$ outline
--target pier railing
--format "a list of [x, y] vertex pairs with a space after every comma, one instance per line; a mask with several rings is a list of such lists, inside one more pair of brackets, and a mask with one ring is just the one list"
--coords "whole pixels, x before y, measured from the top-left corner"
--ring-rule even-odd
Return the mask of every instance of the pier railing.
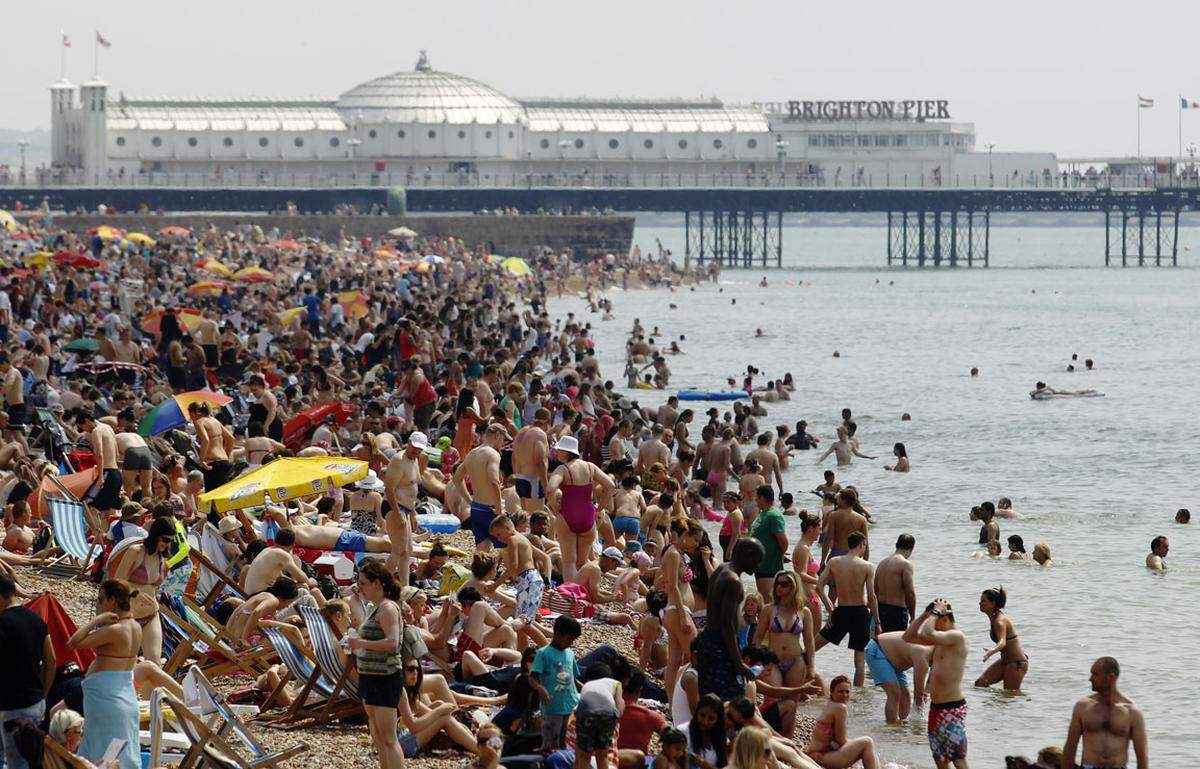
[[384, 172], [336, 175], [296, 173], [228, 173], [216, 174], [160, 172], [129, 174], [112, 173], [96, 175], [38, 169], [27, 173], [0, 173], [0, 187], [47, 188], [72, 187], [135, 188], [322, 188], [326, 189], [394, 187], [439, 189], [478, 188], [513, 189], [555, 187], [569, 188], [686, 189], [736, 188], [741, 189], [1019, 189], [1200, 189], [1200, 174], [1106, 174], [1049, 173], [1026, 175], [861, 174], [857, 175], [765, 172], [704, 174], [698, 173], [654, 173], [602, 174], [559, 172], [485, 174], [469, 172], [433, 173]]

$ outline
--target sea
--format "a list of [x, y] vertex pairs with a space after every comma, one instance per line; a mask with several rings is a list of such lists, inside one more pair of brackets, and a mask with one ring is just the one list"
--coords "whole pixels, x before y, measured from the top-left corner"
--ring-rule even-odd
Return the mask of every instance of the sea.
[[[830, 445], [843, 408], [852, 409], [864, 453], [879, 457], [838, 469], [832, 456], [818, 467], [817, 452], [798, 452], [783, 477], [800, 506], [815, 511], [822, 470], [833, 468], [842, 484], [854, 484], [874, 516], [870, 539], [873, 560], [890, 553], [899, 533], [913, 534], [918, 606], [940, 596], [950, 601], [970, 644], [965, 686], [971, 766], [1002, 767], [1006, 755], [1034, 756], [1041, 747], [1064, 744], [1073, 702], [1089, 693], [1089, 665], [1108, 654], [1121, 662], [1119, 688], [1144, 710], [1152, 760], [1157, 766], [1187, 767], [1200, 753], [1195, 705], [1200, 668], [1186, 661], [1200, 643], [1200, 474], [1200, 226], [1180, 228], [1180, 268], [1105, 268], [1103, 224], [1069, 227], [992, 227], [990, 269], [887, 269], [885, 229], [875, 226], [785, 226], [783, 269], [726, 269], [718, 282], [674, 290], [611, 291], [615, 320], [604, 321], [575, 296], [551, 302], [553, 317], [572, 311], [590, 322], [604, 375], [642, 405], [656, 406], [677, 389], [723, 390], [751, 364], [773, 379], [790, 372], [798, 385], [790, 401], [770, 404], [761, 429], [805, 419], [823, 447]], [[981, 590], [1001, 586], [1007, 591], [1009, 614], [1029, 656], [1029, 673], [1019, 694], [972, 687], [990, 643], [987, 618], [977, 609]], [[933, 767], [925, 733], [924, 710], [897, 727], [884, 724], [882, 691], [870, 685], [853, 693], [848, 734], [873, 736], [881, 760], [907, 767]], [[1029, 551], [1041, 540], [1052, 546], [1053, 566], [977, 557], [979, 524], [967, 519], [973, 504], [1007, 495], [1023, 518], [999, 521], [1002, 540], [1019, 533]], [[636, 318], [664, 345], [676, 339], [686, 354], [670, 358], [670, 391], [625, 390], [623, 344]], [[652, 254], [658, 241], [679, 256], [685, 248], [683, 227], [654, 220], [638, 222], [634, 242]], [[817, 653], [817, 668], [825, 680], [853, 671], [852, 651], [830, 645]], [[1096, 388], [1104, 397], [1034, 401], [1027, 395], [1039, 379], [1061, 389]], [[1152, 573], [1143, 565], [1151, 539], [1159, 534], [1171, 540], [1166, 573]], [[895, 442], [904, 442], [913, 468], [907, 475], [885, 472]], [[1095, 370], [1066, 372], [1073, 355], [1094, 360]], [[1195, 510], [1191, 526], [1172, 522], [1178, 508]], [[800, 526], [791, 518], [787, 536], [794, 545]], [[801, 714], [818, 715], [818, 705], [804, 705]]]

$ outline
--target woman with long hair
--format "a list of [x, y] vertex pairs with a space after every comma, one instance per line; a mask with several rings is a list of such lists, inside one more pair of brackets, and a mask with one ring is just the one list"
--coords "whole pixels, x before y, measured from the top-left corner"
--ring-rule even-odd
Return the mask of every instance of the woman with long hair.
[[127, 582], [133, 592], [131, 605], [134, 618], [142, 629], [140, 638], [142, 654], [151, 661], [160, 662], [162, 655], [162, 631], [157, 597], [169, 571], [168, 563], [176, 532], [174, 518], [161, 517], [154, 519], [150, 526], [147, 537], [140, 542], [129, 546], [110, 573], [110, 579]]
[[660, 590], [651, 590], [645, 598], [646, 608], [638, 624], [637, 633], [634, 638], [634, 647], [639, 656], [638, 666], [644, 671], [660, 675], [668, 663], [668, 634], [664, 626], [662, 615], [668, 601], [666, 593]]
[[1028, 655], [1024, 652], [1013, 623], [1004, 611], [1007, 601], [1006, 591], [1001, 587], [987, 589], [980, 595], [979, 610], [988, 616], [990, 636], [994, 645], [985, 651], [983, 656], [984, 662], [997, 653], [1001, 657], [989, 666], [975, 682], [976, 687], [987, 687], [1002, 681], [1005, 691], [1018, 691], [1028, 671]]
[[696, 552], [704, 532], [699, 522], [689, 518], [675, 518], [670, 525], [671, 542], [664, 550], [659, 571], [659, 576], [655, 587], [666, 592], [667, 602], [663, 614], [663, 622], [668, 634], [668, 654], [667, 667], [664, 679], [665, 689], [669, 696], [673, 695], [675, 680], [682, 665], [690, 660], [690, 647], [698, 632], [691, 614], [694, 601], [691, 584], [694, 575], [691, 563], [691, 555]]
[[379, 560], [368, 560], [360, 566], [357, 581], [358, 592], [375, 607], [358, 629], [358, 634], [347, 639], [347, 648], [356, 654], [359, 677], [358, 687], [367, 715], [370, 734], [378, 752], [381, 769], [404, 769], [404, 756], [397, 736], [396, 723], [404, 683], [400, 660], [401, 612], [397, 602], [400, 597], [400, 586], [391, 572]]
[[792, 560], [793, 571], [798, 575], [806, 597], [807, 606], [812, 617], [814, 627], [822, 627], [822, 604], [815, 588], [819, 582], [820, 562], [813, 554], [813, 546], [818, 542], [821, 535], [821, 522], [818, 516], [801, 515], [801, 536], [793, 551]]
[[465, 458], [474, 446], [475, 432], [476, 428], [487, 424], [487, 420], [481, 417], [477, 411], [478, 407], [474, 392], [471, 388], [464, 387], [458, 394], [454, 411], [454, 418], [455, 422], [453, 446], [458, 452], [459, 456]]
[[908, 459], [906, 449], [903, 443], [898, 442], [894, 445], [893, 452], [897, 459], [895, 465], [885, 465], [884, 469], [888, 471], [901, 472], [909, 472], [910, 468]]
[[754, 642], [759, 645], [765, 640], [769, 649], [777, 655], [780, 661], [779, 665], [786, 686], [801, 686], [816, 676], [813, 664], [816, 650], [812, 616], [808, 609], [797, 575], [789, 570], [781, 570], [775, 576], [772, 589], [774, 602], [764, 607], [756, 632]]
[[453, 717], [457, 707], [456, 703], [445, 701], [434, 702], [429, 694], [422, 692], [424, 673], [417, 658], [408, 658], [403, 661], [403, 692], [399, 704], [399, 712], [404, 728], [397, 737], [406, 759], [412, 757], [432, 739], [440, 733], [444, 733], [459, 746], [470, 752], [475, 752], [476, 744], [475, 736], [461, 723]]
[[127, 741], [119, 755], [121, 769], [138, 769], [141, 765], [138, 750], [139, 708], [133, 672], [142, 642], [142, 629], [134, 618], [131, 606], [132, 590], [124, 581], [110, 579], [101, 584], [98, 597], [100, 613], [74, 633], [68, 641], [68, 648], [94, 650], [96, 655], [83, 682], [84, 711], [88, 714], [79, 748], [80, 755], [93, 762], [100, 761], [114, 738]]
[[679, 729], [685, 734], [689, 751], [694, 763], [702, 769], [718, 769], [725, 766], [727, 761], [727, 736], [724, 719], [724, 704], [716, 694], [706, 694], [700, 698], [692, 718], [689, 722], [679, 725]]
[[804, 752], [824, 769], [846, 769], [861, 760], [864, 769], [878, 769], [879, 765], [872, 738], [864, 736], [851, 739], [847, 737], [848, 703], [851, 691], [850, 680], [845, 676], [837, 676], [831, 681], [829, 699], [818, 719]]

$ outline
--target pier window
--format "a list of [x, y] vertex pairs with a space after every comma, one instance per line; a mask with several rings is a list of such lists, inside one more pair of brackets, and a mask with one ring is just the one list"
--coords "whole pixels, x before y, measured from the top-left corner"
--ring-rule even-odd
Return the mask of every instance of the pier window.
[[611, 139], [608, 143], [609, 148], [614, 150], [619, 148], [620, 144], [617, 139]]
[[752, 138], [747, 141], [747, 149], [756, 149], [758, 145], [757, 139]]
[[375, 129], [371, 129], [368, 133], [369, 138], [374, 139], [377, 137], [377, 132]]
[[874, 145], [878, 147], [886, 147], [890, 145], [890, 136], [886, 134], [874, 135]]
[[401, 139], [407, 138], [406, 137], [406, 131], [403, 129], [401, 129], [397, 131], [397, 137]]
[[549, 140], [544, 138], [539, 141], [539, 147], [544, 150], [549, 148]]
[[229, 136], [224, 137], [222, 142], [224, 147], [233, 147], [233, 139]]
[[466, 132], [463, 130], [459, 130], [457, 133], [457, 137], [461, 140], [466, 138]]
[[490, 129], [485, 132], [485, 139], [490, 139], [493, 137], [493, 133]]
[[295, 137], [293, 141], [295, 147], [299, 148], [304, 146], [304, 141], [302, 137]]
[[574, 141], [574, 147], [577, 149], [582, 149], [584, 146], [584, 141], [580, 138], [576, 138]]
[[437, 135], [436, 131], [432, 129], [430, 129], [427, 133], [428, 138], [431, 139], [435, 139]]
[[161, 147], [162, 143], [161, 137], [157, 136], [153, 137], [151, 142], [154, 147]]
[[723, 142], [720, 138], [714, 139], [712, 144], [715, 149], [719, 149], [723, 148]]
[[863, 134], [865, 135], [858, 135], [856, 138], [856, 142], [857, 146], [862, 147], [868, 147], [872, 145], [871, 136]]
[[330, 146], [335, 148], [340, 145], [340, 141], [338, 137], [331, 137], [329, 141]]
[[116, 145], [122, 147], [126, 145], [126, 139], [122, 136], [118, 136], [115, 140]]
[[897, 134], [894, 138], [895, 142], [895, 146], [900, 147], [904, 147], [908, 146], [908, 135], [902, 134]]
[[648, 150], [653, 148], [654, 142], [650, 139], [646, 139], [643, 144], [644, 148]]
[[258, 141], [259, 146], [266, 148], [269, 144], [269, 139], [266, 137], [260, 137]]
[[189, 147], [196, 147], [198, 144], [198, 139], [195, 137], [189, 137], [187, 141]]
[[688, 141], [685, 139], [680, 139], [678, 142], [679, 149], [687, 149], [688, 145]]

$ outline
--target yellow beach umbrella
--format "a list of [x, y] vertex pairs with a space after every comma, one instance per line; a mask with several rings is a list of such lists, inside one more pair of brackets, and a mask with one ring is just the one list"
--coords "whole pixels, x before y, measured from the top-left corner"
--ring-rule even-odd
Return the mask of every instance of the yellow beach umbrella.
[[0, 229], [7, 231], [14, 231], [17, 227], [17, 223], [14, 217], [9, 211], [0, 209]]
[[368, 462], [344, 457], [285, 457], [273, 461], [239, 478], [199, 496], [200, 508], [205, 511], [214, 510], [221, 512], [257, 506], [272, 502], [280, 503], [327, 492], [332, 488], [344, 486], [366, 477], [368, 472]]
[[233, 277], [233, 271], [227, 266], [218, 260], [214, 259], [205, 259], [195, 263], [194, 266], [209, 272], [227, 277]]
[[529, 275], [532, 271], [530, 267], [526, 261], [519, 257], [509, 257], [502, 262], [501, 266], [513, 274], [519, 276]]
[[234, 273], [234, 278], [239, 281], [250, 282], [270, 282], [274, 281], [275, 277], [271, 272], [260, 267], [253, 266], [241, 269]]
[[103, 240], [119, 240], [124, 236], [120, 229], [104, 225], [96, 228], [95, 234]]
[[307, 310], [302, 306], [298, 306], [281, 311], [276, 313], [277, 319], [285, 326], [292, 324], [299, 316]]
[[338, 292], [337, 297], [338, 303], [342, 305], [347, 316], [352, 319], [358, 319], [366, 316], [368, 312], [368, 297], [360, 291], [349, 291], [345, 292]]
[[147, 234], [138, 232], [132, 232], [127, 235], [126, 239], [131, 242], [144, 246], [152, 246], [156, 245], [156, 241]]
[[52, 253], [42, 251], [29, 254], [25, 258], [25, 262], [28, 267], [48, 268], [52, 257]]

